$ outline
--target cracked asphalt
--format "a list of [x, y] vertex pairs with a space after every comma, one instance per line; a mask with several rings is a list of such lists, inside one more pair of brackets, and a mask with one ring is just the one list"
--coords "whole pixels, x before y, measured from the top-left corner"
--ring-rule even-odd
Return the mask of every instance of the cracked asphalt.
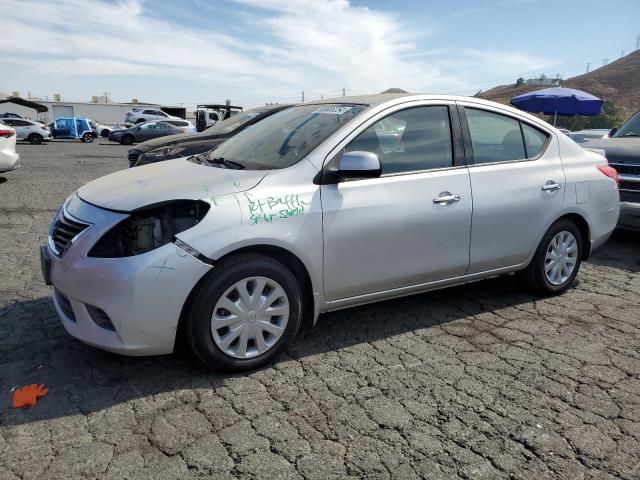
[[[64, 198], [83, 183], [126, 166], [126, 148], [103, 141], [91, 144], [68, 142], [38, 146], [18, 145], [24, 168], [0, 176], [0, 465], [0, 479], [61, 478], [293, 478], [316, 479], [337, 478], [640, 479], [640, 234], [619, 232], [583, 266], [574, 288], [561, 297], [539, 299], [524, 291], [508, 277], [327, 314], [273, 366], [245, 375], [228, 376], [206, 372], [187, 351], [163, 357], [129, 358], [101, 352], [69, 337], [57, 319], [40, 271], [37, 247], [45, 242], [49, 221]], [[33, 409], [10, 409], [12, 387], [43, 382], [50, 391]]]

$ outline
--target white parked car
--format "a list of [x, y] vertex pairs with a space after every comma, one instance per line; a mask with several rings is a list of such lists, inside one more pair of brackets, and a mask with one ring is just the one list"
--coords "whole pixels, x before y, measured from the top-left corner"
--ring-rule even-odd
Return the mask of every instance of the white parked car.
[[302, 321], [314, 323], [320, 313], [516, 272], [539, 295], [557, 295], [570, 288], [583, 260], [604, 243], [615, 228], [619, 213], [618, 175], [602, 155], [584, 149], [541, 119], [510, 107], [480, 99], [448, 96], [387, 94], [361, 97], [343, 97], [289, 107], [236, 134], [209, 152], [114, 173], [87, 184], [69, 197], [53, 220], [46, 245], [41, 248], [44, 279], [53, 286], [54, 305], [68, 333], [98, 348], [130, 355], [161, 354], [172, 352], [177, 334], [184, 335], [193, 351], [211, 368], [239, 371], [264, 366], [293, 341]]
[[149, 108], [134, 108], [134, 109], [126, 113], [124, 121], [126, 123], [132, 123], [134, 124], [152, 120], [184, 120], [179, 117], [172, 116], [160, 110]]
[[167, 123], [175, 126], [179, 128], [182, 132], [187, 133], [195, 133], [197, 132], [196, 128], [190, 121], [184, 120], [167, 120], [163, 123]]
[[13, 128], [16, 132], [18, 140], [26, 140], [33, 144], [40, 144], [44, 141], [49, 141], [52, 137], [49, 127], [39, 122], [21, 118], [2, 118], [0, 122]]
[[87, 119], [96, 137], [100, 137], [107, 138], [112, 130], [112, 127], [107, 126], [100, 124], [93, 120], [89, 119]]
[[15, 152], [16, 140], [16, 131], [11, 127], [0, 123], [0, 173], [16, 169], [20, 167], [20, 159], [19, 154]]
[[585, 129], [580, 131], [572, 132], [566, 134], [573, 140], [577, 143], [583, 143], [587, 142], [591, 140], [607, 138], [611, 130], [612, 129]]

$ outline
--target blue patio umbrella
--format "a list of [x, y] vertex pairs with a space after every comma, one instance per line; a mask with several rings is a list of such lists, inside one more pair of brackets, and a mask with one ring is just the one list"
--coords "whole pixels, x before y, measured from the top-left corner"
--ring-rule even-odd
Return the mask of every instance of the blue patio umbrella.
[[519, 109], [534, 113], [543, 113], [549, 115], [554, 115], [554, 125], [556, 124], [556, 115], [573, 116], [579, 115], [588, 116], [594, 116], [599, 114], [602, 110], [603, 100], [583, 91], [561, 87], [542, 89], [517, 96], [512, 98], [510, 103]]

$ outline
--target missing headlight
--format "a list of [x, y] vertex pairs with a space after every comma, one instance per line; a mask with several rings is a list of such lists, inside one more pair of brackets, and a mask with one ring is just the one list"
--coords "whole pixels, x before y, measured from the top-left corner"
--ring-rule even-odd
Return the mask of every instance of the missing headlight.
[[191, 200], [177, 200], [147, 207], [137, 210], [106, 233], [93, 247], [89, 253], [89, 257], [114, 258], [132, 256], [144, 253], [160, 247], [172, 241], [176, 235], [196, 225], [206, 214], [210, 207], [206, 202]]

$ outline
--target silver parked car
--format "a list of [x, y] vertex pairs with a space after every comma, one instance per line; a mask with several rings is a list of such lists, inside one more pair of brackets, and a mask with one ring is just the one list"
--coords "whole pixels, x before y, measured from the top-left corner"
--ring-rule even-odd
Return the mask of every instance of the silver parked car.
[[56, 310], [69, 333], [85, 342], [110, 351], [132, 355], [164, 354], [173, 351], [177, 333], [185, 336], [196, 355], [212, 368], [238, 371], [255, 368], [272, 360], [295, 336], [303, 320], [313, 323], [322, 312], [517, 272], [540, 294], [560, 294], [570, 287], [582, 261], [614, 231], [619, 211], [617, 175], [600, 154], [585, 150], [542, 120], [513, 108], [475, 98], [389, 94], [364, 97], [347, 97], [288, 108], [237, 134], [210, 152], [111, 174], [86, 185], [69, 197], [52, 222], [47, 245], [41, 249], [44, 279], [52, 285]]

